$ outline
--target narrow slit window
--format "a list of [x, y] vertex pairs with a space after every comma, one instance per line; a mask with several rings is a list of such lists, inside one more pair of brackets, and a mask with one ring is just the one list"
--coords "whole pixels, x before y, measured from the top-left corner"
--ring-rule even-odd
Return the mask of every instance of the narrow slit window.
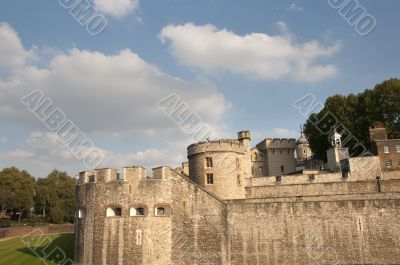
[[213, 166], [213, 162], [212, 157], [208, 157], [204, 158], [206, 159], [206, 167], [208, 168], [212, 168]]
[[211, 173], [207, 174], [206, 175], [206, 181], [208, 185], [210, 185], [214, 184], [214, 181], [213, 174]]
[[136, 245], [142, 245], [142, 230], [136, 230]]

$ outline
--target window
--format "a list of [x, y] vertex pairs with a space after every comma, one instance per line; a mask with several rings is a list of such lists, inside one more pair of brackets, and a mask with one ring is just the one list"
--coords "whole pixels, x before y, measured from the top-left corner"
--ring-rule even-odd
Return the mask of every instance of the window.
[[392, 159], [391, 161], [390, 159], [386, 161], [386, 167], [388, 168], [392, 168]]
[[142, 230], [136, 230], [136, 245], [142, 245]]
[[281, 182], [281, 176], [276, 176], [276, 182]]
[[258, 158], [257, 153], [254, 153], [254, 161], [257, 161]]
[[239, 173], [237, 176], [237, 184], [240, 185], [241, 185], [241, 176]]
[[240, 169], [240, 162], [239, 158], [236, 158], [236, 169]]
[[390, 153], [390, 151], [389, 146], [384, 146], [384, 153]]
[[157, 207], [156, 211], [156, 215], [159, 216], [165, 215], [165, 208], [163, 207]]
[[396, 152], [399, 153], [400, 153], [400, 145], [396, 145]]
[[108, 207], [107, 209], [106, 216], [109, 217], [118, 217], [122, 216], [122, 209], [118, 207]]
[[400, 159], [398, 162], [398, 167], [400, 167]]
[[80, 219], [86, 217], [83, 215], [85, 215], [83, 210], [81, 208], [78, 212], [78, 218]]
[[260, 167], [259, 169], [261, 174], [265, 173], [264, 172], [263, 167]]
[[206, 178], [206, 180], [208, 185], [214, 184], [213, 183], [213, 174], [211, 173], [207, 174], [206, 175], [207, 180]]
[[130, 214], [131, 218], [133, 216], [145, 216], [145, 212], [146, 212], [144, 207], [138, 207], [134, 208], [134, 207], [130, 209]]
[[285, 166], [281, 165], [281, 172], [284, 173], [284, 167]]
[[95, 176], [94, 175], [90, 175], [88, 178], [89, 183], [91, 183], [95, 182]]
[[170, 207], [166, 206], [157, 206], [155, 209], [155, 216], [169, 216], [171, 214], [171, 210]]
[[212, 157], [207, 157], [205, 158], [206, 160], [206, 167], [209, 168], [213, 167], [213, 164]]
[[304, 155], [306, 152], [306, 150], [303, 150]]

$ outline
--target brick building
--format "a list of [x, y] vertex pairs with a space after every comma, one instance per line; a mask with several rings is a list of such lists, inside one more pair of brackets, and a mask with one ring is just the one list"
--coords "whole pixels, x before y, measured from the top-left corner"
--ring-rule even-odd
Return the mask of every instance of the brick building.
[[371, 128], [370, 127], [369, 131], [371, 143], [371, 150], [373, 154], [379, 156], [381, 166], [382, 170], [388, 171], [399, 170], [400, 168], [400, 139], [387, 139], [387, 135], [386, 128], [382, 126], [375, 126]]

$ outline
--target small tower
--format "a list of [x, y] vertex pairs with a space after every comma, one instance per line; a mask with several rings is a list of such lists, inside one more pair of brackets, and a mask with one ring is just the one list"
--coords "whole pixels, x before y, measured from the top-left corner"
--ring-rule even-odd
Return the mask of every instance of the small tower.
[[312, 155], [312, 152], [308, 141], [304, 134], [304, 132], [302, 126], [300, 126], [300, 137], [297, 141], [296, 144], [296, 148], [297, 162], [302, 162], [306, 160], [311, 159]]
[[332, 139], [331, 143], [333, 147], [341, 148], [342, 146], [341, 137], [343, 136], [337, 132], [336, 127], [334, 127], [334, 132], [332, 136]]
[[337, 132], [336, 128], [335, 126], [331, 138], [332, 149], [327, 150], [328, 168], [329, 170], [337, 172], [338, 171], [348, 171], [349, 157], [349, 153], [348, 148], [343, 148], [342, 145], [341, 139], [342, 135]]

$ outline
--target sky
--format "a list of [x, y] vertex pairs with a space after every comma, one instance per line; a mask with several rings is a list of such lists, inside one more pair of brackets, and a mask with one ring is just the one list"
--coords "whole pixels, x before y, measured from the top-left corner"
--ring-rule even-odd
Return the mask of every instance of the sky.
[[[307, 119], [293, 103], [307, 95], [312, 95], [317, 102], [324, 102], [327, 97], [337, 94], [359, 93], [387, 79], [399, 77], [400, 61], [400, 31], [398, 20], [399, 0], [358, 0], [287, 1], [191, 0], [146, 1], [130, 0], [3, 0], [0, 7], [0, 168], [13, 166], [27, 170], [36, 177], [43, 177], [56, 168], [72, 175], [94, 166], [120, 168], [126, 166], [139, 165], [150, 168], [162, 165], [178, 166], [186, 159], [186, 149], [189, 144], [201, 140], [201, 136], [213, 138], [235, 138], [239, 130], [251, 130], [253, 146], [264, 138], [299, 138], [299, 126]], [[61, 136], [61, 128], [68, 120], [80, 136], [73, 146], [71, 138]], [[350, 14], [353, 7], [358, 7], [359, 13]], [[197, 128], [205, 134], [196, 133]]]

